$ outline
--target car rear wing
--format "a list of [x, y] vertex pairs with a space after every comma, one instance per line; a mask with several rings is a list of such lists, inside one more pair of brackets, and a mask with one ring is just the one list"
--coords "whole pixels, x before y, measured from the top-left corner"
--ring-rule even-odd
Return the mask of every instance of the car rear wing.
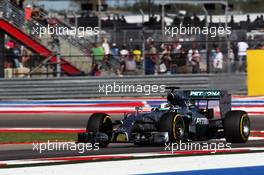
[[225, 90], [188, 90], [190, 91], [185, 91], [185, 95], [186, 94], [188, 99], [193, 100], [219, 100], [219, 104], [220, 112], [221, 117], [224, 117], [227, 112], [231, 110], [231, 94], [230, 94]]
[[191, 91], [186, 91], [186, 95], [187, 95], [189, 99], [207, 100], [220, 100], [221, 95], [221, 91], [219, 90], [189, 90]]
[[230, 94], [225, 90], [177, 90], [181, 88], [177, 87], [167, 87], [164, 89], [169, 89], [170, 91], [170, 93], [174, 93], [181, 96], [183, 98], [191, 100], [215, 100], [219, 101], [219, 105], [220, 113], [221, 117], [223, 118], [227, 112], [231, 111], [231, 94]]

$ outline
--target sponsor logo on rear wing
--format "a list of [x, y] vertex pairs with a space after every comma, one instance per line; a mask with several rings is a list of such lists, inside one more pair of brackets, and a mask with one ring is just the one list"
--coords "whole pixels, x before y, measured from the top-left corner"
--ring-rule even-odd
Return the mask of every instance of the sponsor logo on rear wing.
[[187, 93], [189, 97], [189, 98], [194, 99], [220, 99], [221, 93], [221, 91], [219, 90], [192, 90], [188, 92]]

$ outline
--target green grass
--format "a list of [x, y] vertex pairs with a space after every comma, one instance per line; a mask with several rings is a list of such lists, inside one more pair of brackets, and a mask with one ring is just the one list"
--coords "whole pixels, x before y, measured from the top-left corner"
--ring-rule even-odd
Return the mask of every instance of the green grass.
[[76, 141], [77, 139], [77, 133], [0, 133], [0, 143], [4, 143], [8, 142], [12, 143], [19, 142], [47, 142], [48, 140], [51, 141]]

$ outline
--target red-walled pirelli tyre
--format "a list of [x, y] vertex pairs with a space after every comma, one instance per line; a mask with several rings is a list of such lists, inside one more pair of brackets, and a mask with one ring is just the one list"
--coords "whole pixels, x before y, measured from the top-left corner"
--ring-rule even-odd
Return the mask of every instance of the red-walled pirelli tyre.
[[248, 115], [245, 111], [235, 110], [233, 111], [229, 111], [226, 115], [224, 119], [224, 129], [225, 137], [227, 142], [236, 143], [243, 143], [247, 142], [248, 138], [250, 134], [250, 121]]
[[92, 114], [88, 121], [87, 126], [86, 128], [87, 132], [100, 132], [104, 133], [108, 135], [109, 140], [108, 142], [100, 143], [99, 144], [100, 147], [104, 147], [108, 146], [109, 143], [112, 136], [113, 128], [111, 117], [107, 114], [103, 113], [96, 113]]
[[171, 112], [167, 112], [169, 113], [165, 113], [161, 118], [159, 122], [159, 131], [162, 132], [168, 132], [169, 140], [169, 142], [173, 142], [183, 140], [185, 135], [185, 124], [183, 119], [179, 114]]

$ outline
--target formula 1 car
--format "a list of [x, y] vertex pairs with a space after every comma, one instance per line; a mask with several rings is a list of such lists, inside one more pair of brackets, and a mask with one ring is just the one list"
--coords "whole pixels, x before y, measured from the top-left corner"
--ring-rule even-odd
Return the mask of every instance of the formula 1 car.
[[[141, 112], [139, 108], [133, 113], [126, 114], [122, 120], [112, 122], [110, 115], [103, 113], [96, 113], [92, 114], [87, 123], [87, 132], [78, 134], [78, 142], [84, 142], [99, 143], [99, 147], [105, 147], [111, 142], [131, 142], [137, 145], [152, 145], [168, 143], [180, 141], [201, 141], [205, 140], [225, 138], [227, 142], [236, 143], [243, 143], [247, 142], [250, 132], [250, 121], [247, 112], [239, 110], [231, 110], [231, 95], [226, 92], [228, 91], [220, 90], [177, 90], [173, 87], [167, 87], [171, 90], [167, 95], [167, 103], [162, 104], [158, 107], [154, 108], [149, 112]], [[216, 117], [216, 111], [208, 105], [213, 101], [219, 106], [220, 112], [219, 117]]]

